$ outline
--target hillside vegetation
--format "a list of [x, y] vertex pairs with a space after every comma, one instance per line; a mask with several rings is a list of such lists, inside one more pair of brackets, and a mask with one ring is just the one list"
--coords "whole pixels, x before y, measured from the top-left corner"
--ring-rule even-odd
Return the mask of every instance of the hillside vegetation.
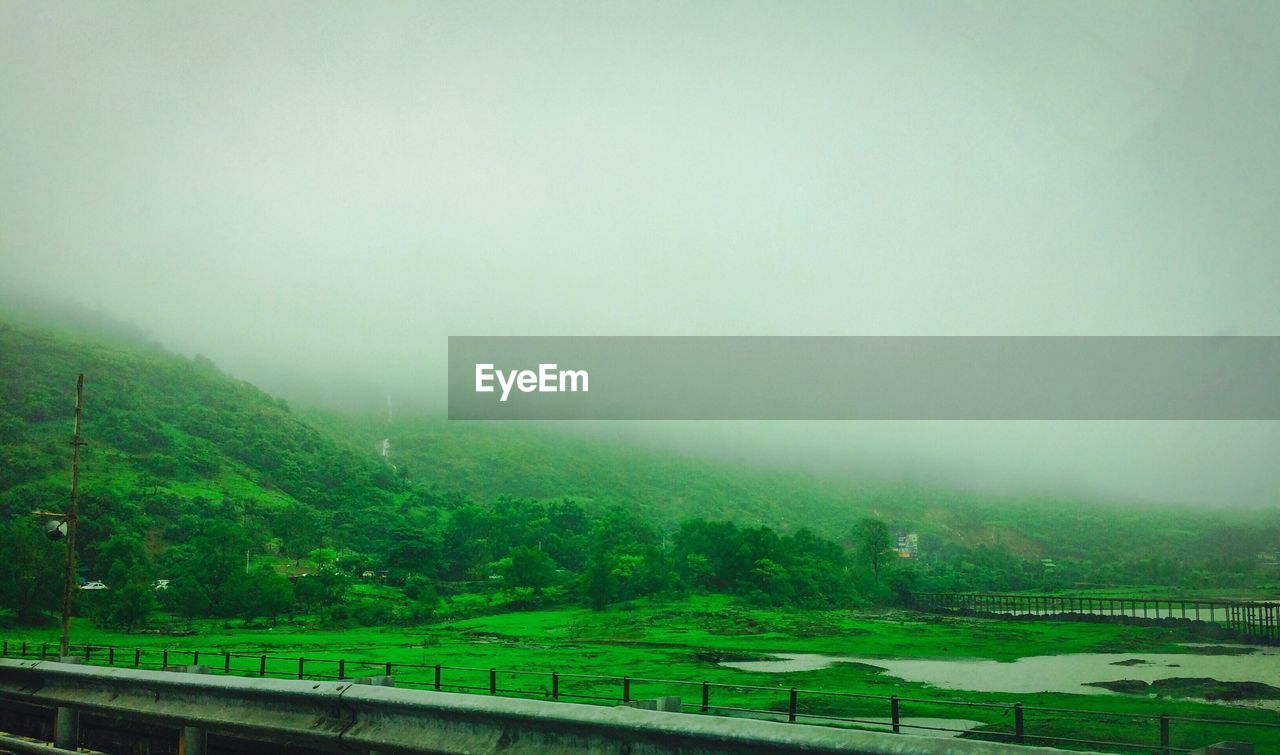
[[390, 458], [410, 479], [422, 481], [443, 493], [486, 501], [503, 494], [532, 499], [571, 497], [589, 507], [628, 506], [673, 526], [688, 516], [773, 527], [784, 533], [806, 528], [833, 539], [847, 539], [851, 524], [867, 516], [885, 520], [893, 532], [918, 532], [925, 560], [955, 560], [957, 568], [990, 572], [1051, 559], [1064, 571], [1055, 581], [1103, 584], [1212, 583], [1226, 573], [1253, 576], [1257, 554], [1280, 548], [1280, 512], [1213, 510], [1178, 504], [1085, 500], [1039, 496], [998, 496], [912, 483], [882, 483], [750, 468], [571, 434], [531, 423], [459, 422], [401, 416], [394, 421], [346, 421], [342, 435], [371, 451], [390, 438]]
[[[34, 510], [64, 510], [69, 490], [71, 422], [77, 373], [86, 373], [78, 550], [81, 576], [134, 584], [133, 605], [121, 608], [128, 615], [146, 614], [155, 600], [148, 592], [151, 579], [190, 572], [191, 600], [210, 609], [249, 585], [231, 584], [234, 564], [244, 564], [250, 554], [274, 553], [300, 557], [327, 541], [367, 550], [388, 532], [403, 486], [388, 467], [331, 440], [295, 417], [285, 402], [221, 373], [208, 360], [181, 358], [129, 336], [80, 338], [0, 323], [0, 522], [5, 522], [4, 538], [30, 552], [26, 582], [57, 582], [56, 561], [49, 553], [60, 548], [35, 534]], [[53, 608], [59, 591], [55, 588], [0, 598], [22, 618], [32, 620], [41, 609]], [[216, 563], [223, 574], [195, 578], [196, 573]], [[112, 601], [125, 599], [127, 591], [113, 591]]]
[[[914, 589], [1052, 589], [1146, 585], [1255, 588], [1275, 576], [1259, 571], [1256, 554], [1278, 544], [1275, 514], [1225, 514], [1180, 507], [1160, 509], [1043, 499], [996, 498], [913, 485], [887, 485], [743, 468], [530, 426], [340, 416], [308, 410], [296, 413], [283, 401], [222, 373], [206, 359], [174, 356], [125, 329], [69, 335], [12, 323], [0, 325], [0, 537], [19, 558], [0, 565], [0, 607], [27, 623], [56, 608], [59, 545], [43, 540], [31, 510], [63, 508], [69, 486], [69, 441], [76, 374], [86, 373], [79, 554], [81, 578], [106, 580], [109, 592], [78, 596], [80, 611], [108, 625], [137, 625], [156, 613], [252, 619], [304, 614], [329, 622], [419, 622], [441, 611], [480, 613], [573, 601], [594, 606], [661, 594], [728, 593], [762, 604], [828, 607], [899, 598]], [[898, 559], [890, 553], [896, 531], [920, 533], [919, 559]], [[150, 583], [170, 579], [172, 589], [156, 592]]]
[[220, 508], [234, 509], [237, 516], [261, 520], [266, 532], [288, 537], [293, 519], [327, 515], [343, 538], [360, 539], [361, 534], [351, 529], [351, 511], [385, 511], [404, 488], [388, 467], [333, 441], [294, 416], [285, 402], [220, 372], [203, 358], [186, 359], [140, 343], [132, 347], [78, 341], [0, 323], [0, 421], [4, 442], [0, 449], [0, 513], [10, 518], [37, 508], [60, 507], [68, 492], [70, 431], [76, 374], [86, 373], [83, 434], [88, 443], [83, 452], [81, 501], [87, 538], [127, 529], [146, 534], [161, 543], [190, 537], [197, 520]]

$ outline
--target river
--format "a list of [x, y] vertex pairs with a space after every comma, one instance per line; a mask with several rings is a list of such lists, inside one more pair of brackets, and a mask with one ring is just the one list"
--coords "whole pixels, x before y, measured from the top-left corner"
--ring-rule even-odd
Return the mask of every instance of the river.
[[[864, 656], [837, 656], [814, 654], [777, 653], [774, 660], [756, 661], [726, 661], [721, 665], [746, 671], [779, 673], [820, 670], [836, 663], [853, 662], [882, 668], [889, 675], [908, 681], [930, 684], [939, 688], [986, 692], [1025, 693], [1048, 692], [1083, 694], [1119, 694], [1098, 687], [1084, 686], [1088, 683], [1130, 679], [1149, 682], [1172, 677], [1207, 677], [1222, 681], [1252, 681], [1273, 684], [1280, 684], [1280, 648], [1250, 648], [1253, 652], [1235, 655], [1186, 653], [1104, 653], [1033, 656], [1010, 661], [979, 659], [894, 658]], [[1258, 706], [1256, 700], [1244, 704]]]

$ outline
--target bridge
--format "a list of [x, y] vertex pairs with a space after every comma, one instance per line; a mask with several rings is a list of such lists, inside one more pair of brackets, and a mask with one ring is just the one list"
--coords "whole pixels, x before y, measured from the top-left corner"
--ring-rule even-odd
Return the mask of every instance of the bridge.
[[[501, 753], [513, 755], [544, 753], [608, 753], [615, 755], [706, 755], [794, 753], [889, 755], [1063, 755], [1065, 751], [1041, 747], [872, 732], [747, 719], [687, 714], [622, 706], [613, 707], [395, 688], [376, 678], [336, 682], [235, 677], [115, 667], [92, 667], [52, 661], [0, 659], [0, 711], [50, 719], [54, 745], [0, 734], [0, 751], [69, 754], [87, 743], [82, 735], [82, 719], [92, 717], [117, 727], [106, 748], [109, 752], [178, 752], [184, 755], [288, 751], [296, 755], [315, 753]], [[121, 720], [171, 730], [172, 748], [156, 743], [156, 732], [136, 731], [130, 740], [119, 730]]]
[[1174, 624], [1186, 623], [1220, 627], [1232, 638], [1251, 643], [1275, 645], [1280, 644], [1280, 603], [1170, 598], [1071, 596], [1052, 595], [926, 592], [913, 594], [911, 606], [921, 611], [987, 616], [997, 618], [1050, 617], [1064, 620], [1107, 621], [1127, 623]]
[[[276, 747], [252, 746], [250, 742], [288, 739], [292, 753], [326, 752], [329, 745], [348, 747], [376, 721], [388, 721], [404, 700], [412, 701], [413, 723], [379, 723], [379, 736], [400, 743], [372, 749], [389, 752], [487, 752], [468, 747], [418, 750], [400, 741], [397, 726], [432, 729], [439, 701], [450, 701], [446, 709], [495, 716], [536, 714], [543, 722], [555, 722], [560, 714], [629, 727], [632, 713], [604, 714], [620, 705], [663, 710], [664, 717], [641, 716], [677, 746], [650, 752], [720, 752], [699, 738], [759, 730], [760, 741], [724, 739], [723, 751], [779, 752], [798, 747], [808, 752], [982, 753], [1031, 753], [1051, 751], [1016, 746], [1026, 744], [1119, 752], [1186, 753], [1223, 737], [1270, 745], [1280, 741], [1280, 724], [1255, 712], [1232, 711], [1210, 718], [1038, 707], [1010, 701], [919, 699], [898, 695], [541, 671], [488, 669], [336, 658], [309, 658], [215, 651], [72, 646], [77, 655], [59, 659], [47, 644], [4, 642], [0, 665], [0, 729], [53, 740], [69, 751], [76, 745], [106, 752], [173, 753], [178, 730], [213, 733], [208, 750], [195, 743], [206, 739], [183, 736], [183, 755], [230, 752], [246, 755], [278, 755]], [[351, 701], [368, 695], [387, 700], [393, 711], [369, 708], [367, 721], [356, 726]], [[296, 711], [276, 702], [314, 698], [310, 691], [330, 690]], [[527, 737], [542, 729], [505, 722], [500, 729]], [[276, 719], [276, 712], [307, 722], [304, 735]], [[1106, 740], [1083, 733], [1096, 722], [1105, 722]], [[598, 752], [597, 744], [578, 750], [570, 742], [560, 752]], [[0, 736], [0, 752], [22, 750]], [[396, 692], [367, 690], [367, 686], [391, 686], [393, 678]], [[599, 734], [615, 744], [626, 732]], [[504, 706], [499, 700], [536, 705]], [[249, 725], [259, 719], [269, 732]], [[691, 718], [711, 723], [692, 726]]]

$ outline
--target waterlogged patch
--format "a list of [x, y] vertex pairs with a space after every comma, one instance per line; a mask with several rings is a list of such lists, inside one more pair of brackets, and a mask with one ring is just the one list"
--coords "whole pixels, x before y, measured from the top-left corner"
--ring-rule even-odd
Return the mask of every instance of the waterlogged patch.
[[692, 652], [694, 660], [702, 663], [719, 664], [730, 662], [753, 662], [777, 660], [777, 656], [766, 654], [758, 654], [708, 649]]
[[[1134, 658], [1113, 662], [1108, 665], [1121, 666], [1126, 666], [1149, 665], [1150, 662], [1142, 659]], [[1100, 683], [1093, 686], [1099, 686], [1102, 684]]]
[[1259, 649], [1253, 646], [1237, 645], [1227, 645], [1200, 643], [1182, 643], [1182, 647], [1187, 648], [1187, 652], [1203, 655], [1245, 655], [1257, 653]]
[[1120, 693], [1146, 695], [1155, 694], [1166, 697], [1185, 698], [1197, 698], [1211, 701], [1258, 700], [1271, 700], [1280, 699], [1280, 688], [1259, 682], [1247, 681], [1221, 681], [1211, 678], [1171, 677], [1148, 682], [1141, 680], [1128, 679], [1102, 682], [1088, 682], [1084, 686], [1101, 688]]
[[770, 673], [790, 673], [814, 671], [825, 669], [837, 664], [843, 664], [881, 671], [887, 670], [884, 667], [868, 663], [866, 659], [816, 654], [777, 653], [766, 660], [732, 661], [720, 662], [721, 666], [749, 672]]
[[1149, 683], [1142, 680], [1124, 679], [1120, 680], [1097, 682], [1088, 682], [1083, 686], [1095, 687], [1109, 690], [1114, 692], [1130, 694], [1147, 694], [1151, 691], [1151, 687]]
[[[928, 684], [941, 688], [980, 692], [1029, 693], [1050, 692], [1102, 694], [1098, 681], [1114, 674], [1116, 661], [1132, 659], [1130, 655], [1106, 654], [1073, 654], [1025, 657], [1014, 661], [996, 661], [987, 659], [867, 657], [779, 653], [777, 661], [726, 663], [721, 665], [747, 671], [778, 673], [821, 670], [835, 663], [859, 662], [884, 669], [887, 674], [907, 681]], [[1246, 657], [1181, 654], [1152, 654], [1140, 659], [1148, 663], [1129, 666], [1128, 675], [1155, 686], [1155, 691], [1168, 696], [1191, 696], [1186, 690], [1174, 692], [1178, 685], [1167, 680], [1168, 669], [1175, 666], [1197, 679], [1219, 680], [1233, 683], [1219, 689], [1196, 682], [1213, 697], [1201, 697], [1224, 702], [1243, 698], [1242, 694], [1268, 693], [1260, 681], [1280, 678], [1280, 652], [1263, 651], [1254, 656]]]

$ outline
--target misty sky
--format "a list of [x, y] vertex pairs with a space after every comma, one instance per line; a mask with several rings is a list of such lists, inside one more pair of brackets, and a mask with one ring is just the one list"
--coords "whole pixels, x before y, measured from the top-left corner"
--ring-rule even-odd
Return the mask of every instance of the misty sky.
[[[1267, 2], [495, 3], [5, 3], [0, 4], [0, 273], [7, 284], [92, 305], [139, 324], [172, 349], [208, 355], [229, 372], [294, 397], [360, 401], [385, 389], [405, 404], [442, 405], [446, 335], [1280, 334], [1280, 4]], [[1249, 423], [887, 423], [636, 426], [597, 429], [752, 459], [808, 459], [895, 476], [936, 474], [973, 483], [1068, 487], [1124, 496], [1280, 504], [1280, 434], [1274, 422]]]

